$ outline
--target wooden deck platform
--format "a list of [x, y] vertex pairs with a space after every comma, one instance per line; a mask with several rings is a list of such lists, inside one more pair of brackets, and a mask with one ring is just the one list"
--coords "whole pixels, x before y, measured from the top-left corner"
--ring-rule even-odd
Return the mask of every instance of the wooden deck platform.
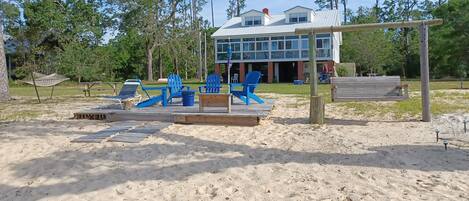
[[199, 112], [199, 106], [197, 101], [194, 106], [188, 107], [183, 107], [181, 103], [176, 103], [166, 107], [156, 106], [141, 109], [133, 108], [130, 110], [108, 109], [97, 109], [87, 110], [75, 113], [74, 114], [74, 119], [84, 119], [114, 121], [127, 121], [131, 120], [136, 121], [155, 121], [170, 122], [186, 124], [204, 124], [227, 125], [252, 126], [258, 125], [261, 119], [267, 117], [274, 105], [274, 101], [267, 99], [264, 104], [260, 104], [254, 103], [248, 106], [245, 105], [238, 101], [235, 101], [232, 105], [232, 113], [226, 113], [226, 110], [222, 108], [207, 108], [203, 113]]

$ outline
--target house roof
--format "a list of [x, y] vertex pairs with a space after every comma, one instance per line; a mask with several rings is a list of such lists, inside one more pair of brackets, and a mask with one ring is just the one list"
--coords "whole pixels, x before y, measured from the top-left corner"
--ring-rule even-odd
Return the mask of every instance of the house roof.
[[250, 10], [239, 15], [242, 16], [251, 12], [256, 12], [260, 14], [265, 14], [263, 12], [253, 9]]
[[305, 23], [290, 24], [286, 23], [285, 18], [285, 14], [277, 15], [271, 15], [271, 19], [269, 20], [268, 24], [261, 26], [241, 26], [242, 17], [235, 17], [229, 20], [211, 36], [215, 38], [226, 37], [233, 37], [251, 35], [272, 35], [290, 33], [294, 33], [296, 28], [322, 27], [325, 26], [335, 26], [340, 25], [340, 16], [338, 10], [326, 10], [324, 11], [318, 11], [314, 17], [311, 22]]
[[308, 10], [313, 11], [313, 9], [307, 7], [301, 6], [296, 6], [294, 7], [284, 11], [285, 12], [287, 12], [294, 9], [299, 8], [305, 9]]

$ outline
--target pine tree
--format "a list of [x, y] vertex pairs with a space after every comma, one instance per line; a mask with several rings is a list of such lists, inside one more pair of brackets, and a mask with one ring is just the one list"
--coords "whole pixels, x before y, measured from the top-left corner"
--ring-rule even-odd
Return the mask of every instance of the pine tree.
[[246, 2], [246, 0], [229, 0], [229, 5], [226, 11], [227, 13], [227, 18], [230, 19], [234, 17], [239, 17], [241, 13], [241, 9], [242, 10], [247, 7]]

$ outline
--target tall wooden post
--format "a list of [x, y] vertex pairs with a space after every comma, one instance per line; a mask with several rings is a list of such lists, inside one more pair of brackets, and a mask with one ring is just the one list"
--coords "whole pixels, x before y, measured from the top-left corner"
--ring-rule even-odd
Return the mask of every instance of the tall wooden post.
[[199, 57], [199, 68], [197, 73], [197, 77], [198, 77], [200, 82], [204, 81], [203, 80], [203, 69], [202, 52], [202, 41], [201, 36], [202, 38], [202, 34], [199, 30], [198, 35], [199, 33], [198, 37], [199, 41], [198, 40]]
[[316, 34], [313, 32], [309, 32], [309, 60], [310, 82], [310, 123], [313, 124], [324, 124], [324, 112], [325, 106], [323, 97], [318, 95], [318, 78], [317, 74], [316, 53]]
[[427, 25], [423, 23], [419, 26], [420, 36], [420, 61], [421, 81], [421, 85], [422, 107], [422, 120], [425, 122], [431, 122], [430, 98], [429, 83], [429, 67], [428, 44], [428, 25]]
[[208, 73], [207, 60], [207, 34], [208, 33], [204, 32], [204, 79], [207, 80]]

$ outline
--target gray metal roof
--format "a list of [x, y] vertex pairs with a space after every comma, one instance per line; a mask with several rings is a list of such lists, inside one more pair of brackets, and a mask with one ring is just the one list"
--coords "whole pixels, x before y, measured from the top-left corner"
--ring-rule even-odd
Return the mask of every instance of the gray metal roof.
[[294, 33], [296, 28], [320, 27], [329, 26], [336, 26], [340, 25], [340, 16], [338, 10], [327, 10], [325, 11], [316, 11], [312, 22], [307, 23], [287, 24], [285, 20], [285, 14], [275, 15], [271, 15], [271, 18], [267, 24], [262, 26], [241, 26], [241, 17], [236, 17], [229, 20], [211, 36], [217, 38], [224, 37], [232, 37], [250, 35], [273, 35], [277, 34]]
[[308, 10], [313, 11], [313, 9], [307, 7], [301, 6], [296, 6], [294, 7], [284, 11], [285, 12], [287, 12], [296, 8], [302, 8]]
[[265, 14], [263, 12], [253, 9], [250, 10], [245, 12], [239, 15], [242, 16], [248, 13], [252, 12], [256, 12], [260, 14]]

